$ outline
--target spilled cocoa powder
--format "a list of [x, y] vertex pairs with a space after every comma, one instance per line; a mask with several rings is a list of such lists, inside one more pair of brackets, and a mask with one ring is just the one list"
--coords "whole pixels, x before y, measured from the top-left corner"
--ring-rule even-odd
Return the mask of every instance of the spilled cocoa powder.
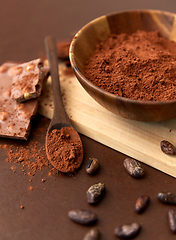
[[95, 50], [86, 62], [85, 69], [85, 76], [97, 86], [113, 94], [124, 97], [133, 99], [142, 100], [159, 101], [176, 99], [176, 79], [175, 75], [176, 71], [176, 43], [160, 36], [159, 32], [152, 32], [138, 31], [130, 35], [124, 33], [119, 35], [115, 34], [110, 35], [106, 41], [97, 45]]
[[49, 166], [49, 162], [48, 161], [45, 153], [45, 149], [39, 142], [35, 141], [30, 141], [29, 143], [24, 145], [25, 146], [18, 144], [17, 146], [15, 145], [9, 145], [7, 146], [6, 144], [1, 146], [1, 148], [3, 148], [7, 150], [7, 156], [6, 161], [12, 163], [19, 163], [21, 164], [21, 168], [24, 174], [30, 176], [34, 176], [36, 172], [42, 170], [44, 167]]
[[79, 134], [72, 128], [74, 127], [64, 127], [59, 130], [55, 129], [51, 130], [53, 131], [47, 133], [46, 144], [46, 153], [49, 160], [52, 165], [58, 170], [65, 173], [75, 172], [80, 166], [82, 162], [83, 158], [83, 151], [82, 144], [78, 139], [77, 137], [74, 137]]
[[45, 137], [47, 126], [48, 128], [49, 121], [48, 119], [43, 117], [39, 115], [37, 115], [34, 122], [33, 120], [32, 123], [32, 130], [29, 139], [26, 141], [19, 141], [7, 139], [0, 139], [0, 150], [5, 153], [5, 160], [10, 163], [10, 168], [14, 173], [17, 165], [21, 165], [21, 169], [25, 176], [26, 175], [31, 177], [30, 181], [34, 175], [39, 171], [43, 170], [46, 167], [48, 167], [50, 176], [54, 174], [56, 172], [50, 164], [48, 160], [46, 155], [45, 144]]

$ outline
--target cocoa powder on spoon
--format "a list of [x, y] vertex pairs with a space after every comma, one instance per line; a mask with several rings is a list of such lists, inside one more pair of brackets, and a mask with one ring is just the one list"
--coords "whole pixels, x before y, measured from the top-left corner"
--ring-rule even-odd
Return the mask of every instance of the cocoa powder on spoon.
[[77, 169], [78, 169], [82, 162], [82, 158], [83, 152], [82, 144], [78, 140], [78, 138], [74, 137], [75, 133], [75, 130], [71, 127], [64, 127], [59, 130], [58, 129], [54, 129], [47, 134], [47, 139], [46, 143], [47, 155], [49, 155], [51, 164], [57, 169], [58, 169], [62, 172], [73, 172]]

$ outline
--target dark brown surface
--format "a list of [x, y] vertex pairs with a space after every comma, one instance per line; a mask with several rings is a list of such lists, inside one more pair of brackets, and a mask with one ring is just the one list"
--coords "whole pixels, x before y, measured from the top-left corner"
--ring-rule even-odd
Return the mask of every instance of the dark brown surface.
[[[176, 179], [170, 177], [143, 164], [146, 171], [145, 177], [141, 179], [134, 179], [125, 171], [122, 163], [125, 158], [124, 155], [108, 148], [84, 136], [81, 136], [85, 152], [83, 165], [79, 171], [75, 176], [55, 175], [54, 177], [48, 176], [49, 169], [47, 168], [37, 173], [32, 179], [32, 183], [29, 182], [29, 177], [23, 174], [21, 170], [21, 165], [6, 162], [6, 151], [1, 148], [0, 173], [0, 239], [27, 240], [36, 240], [40, 239], [47, 240], [54, 240], [58, 239], [69, 240], [75, 240], [82, 239], [85, 234], [91, 227], [85, 226], [81, 226], [71, 221], [67, 216], [68, 211], [77, 208], [82, 208], [96, 212], [99, 218], [97, 225], [101, 232], [101, 239], [117, 239], [114, 235], [114, 229], [120, 225], [136, 221], [142, 225], [142, 229], [139, 235], [136, 239], [148, 240], [161, 239], [166, 240], [175, 238], [169, 229], [167, 219], [167, 211], [170, 207], [157, 201], [157, 194], [162, 191], [168, 191], [175, 192]], [[87, 22], [100, 15], [116, 11], [138, 8], [142, 8], [157, 9], [171, 11], [175, 9], [176, 3], [174, 0], [141, 1], [134, 0], [117, 1], [93, 0], [88, 1], [54, 0], [20, 1], [16, 0], [0, 1], [0, 30], [1, 34], [0, 47], [0, 63], [11, 60], [16, 61], [28, 61], [36, 58], [45, 55], [44, 40], [45, 35], [54, 34], [59, 39], [64, 39], [70, 36]], [[98, 205], [94, 206], [89, 205], [86, 200], [86, 191], [93, 183], [104, 182], [107, 190], [105, 195]], [[34, 138], [44, 145], [46, 130], [50, 121], [39, 116], [33, 122], [31, 135], [29, 141]], [[150, 196], [151, 201], [146, 211], [140, 215], [135, 212], [135, 203], [138, 197], [144, 194]], [[87, 174], [85, 170], [86, 165], [90, 157], [96, 157], [99, 161], [101, 166], [97, 174], [92, 176]], [[0, 138], [0, 144], [16, 144], [17, 140], [4, 139]], [[11, 167], [15, 168], [17, 172], [13, 172]], [[33, 191], [27, 189], [32, 185]], [[24, 204], [24, 209], [19, 208]], [[19, 144], [24, 142], [18, 140]], [[41, 181], [46, 177], [46, 181]]]

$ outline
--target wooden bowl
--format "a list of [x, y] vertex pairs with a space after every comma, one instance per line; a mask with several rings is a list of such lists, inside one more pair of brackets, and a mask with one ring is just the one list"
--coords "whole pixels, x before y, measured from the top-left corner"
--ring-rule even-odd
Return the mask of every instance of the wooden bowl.
[[[121, 116], [122, 117], [139, 121], [153, 122], [176, 118], [176, 100], [166, 101], [149, 101], [135, 100], [118, 96], [110, 93], [96, 86], [84, 76], [84, 67], [87, 59], [94, 50], [97, 44], [107, 39], [110, 33], [126, 33], [130, 34], [136, 32], [137, 30], [152, 31], [159, 31], [162, 37], [174, 40], [174, 29], [176, 29], [176, 21], [174, 22], [176, 14], [163, 11], [151, 10], [135, 10], [131, 11], [115, 13], [110, 15], [102, 16], [90, 22], [86, 25], [76, 34], [71, 43], [69, 54], [71, 65], [77, 78], [86, 91], [101, 105], [110, 111]], [[173, 27], [174, 23], [175, 27]]]

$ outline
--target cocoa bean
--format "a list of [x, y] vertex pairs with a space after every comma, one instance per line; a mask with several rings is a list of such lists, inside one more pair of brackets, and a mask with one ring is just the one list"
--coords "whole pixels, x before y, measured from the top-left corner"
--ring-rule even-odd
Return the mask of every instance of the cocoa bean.
[[144, 173], [145, 173], [143, 168], [141, 164], [137, 161], [131, 158], [126, 158], [123, 163], [124, 166], [127, 171], [132, 177], [139, 178], [143, 177]]
[[103, 183], [97, 183], [99, 184], [95, 184], [90, 187], [87, 191], [87, 199], [88, 203], [93, 204], [98, 202], [102, 197], [105, 191], [105, 184]]
[[115, 235], [120, 238], [126, 239], [135, 237], [139, 232], [141, 228], [141, 225], [137, 223], [133, 223], [129, 225], [123, 225], [118, 228], [115, 229]]
[[98, 219], [96, 214], [88, 210], [80, 209], [76, 210], [72, 210], [68, 212], [68, 217], [73, 221], [82, 225], [89, 225], [95, 223], [97, 220]]
[[158, 200], [163, 203], [167, 204], [171, 204], [176, 205], [176, 194], [169, 192], [161, 192], [159, 193], [158, 194]]
[[97, 159], [95, 158], [91, 158], [88, 163], [86, 167], [86, 171], [88, 174], [92, 174], [96, 172], [97, 171], [99, 167], [99, 163]]
[[135, 209], [137, 213], [142, 213], [147, 207], [150, 201], [150, 197], [146, 195], [142, 195], [142, 196], [138, 198], [136, 202]]
[[100, 238], [100, 233], [98, 229], [91, 229], [91, 230], [87, 232], [83, 239], [84, 240], [99, 240]]
[[169, 227], [172, 232], [175, 233], [176, 233], [176, 210], [174, 209], [170, 209], [168, 212]]
[[176, 154], [176, 150], [175, 146], [168, 141], [164, 140], [162, 142], [161, 140], [160, 146], [162, 151], [166, 154], [171, 155], [175, 155]]

